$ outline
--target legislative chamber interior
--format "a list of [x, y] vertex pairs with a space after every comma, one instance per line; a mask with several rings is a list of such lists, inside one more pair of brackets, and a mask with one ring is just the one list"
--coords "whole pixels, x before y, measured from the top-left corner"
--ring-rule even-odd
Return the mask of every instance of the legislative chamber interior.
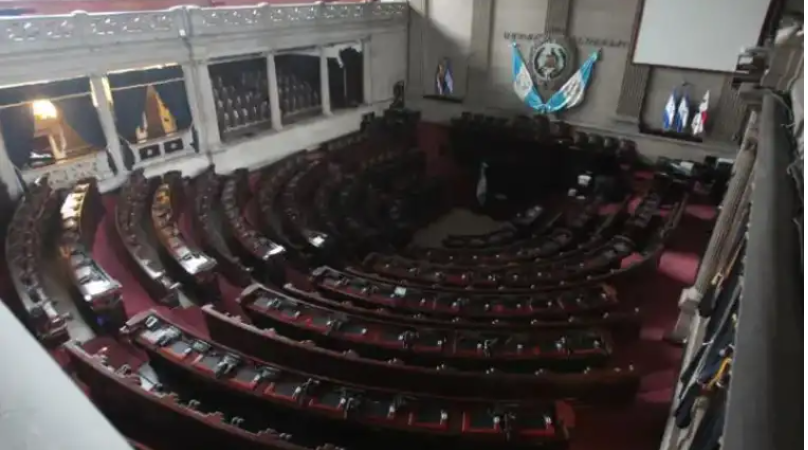
[[801, 386], [803, 249], [803, 3], [789, 0], [448, 0], [291, 2], [132, 0], [8, 0], [0, 8], [0, 218], [4, 256], [0, 278], [0, 448], [75, 450], [368, 450], [455, 449], [488, 450], [791, 450], [802, 442]]

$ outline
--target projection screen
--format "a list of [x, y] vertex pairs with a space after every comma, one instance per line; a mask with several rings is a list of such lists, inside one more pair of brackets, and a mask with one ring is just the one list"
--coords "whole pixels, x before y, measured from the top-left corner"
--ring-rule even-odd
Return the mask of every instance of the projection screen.
[[735, 71], [739, 54], [744, 47], [753, 47], [757, 45], [769, 5], [770, 0], [645, 0], [633, 60], [634, 64], [646, 64], [688, 69], [727, 72]]

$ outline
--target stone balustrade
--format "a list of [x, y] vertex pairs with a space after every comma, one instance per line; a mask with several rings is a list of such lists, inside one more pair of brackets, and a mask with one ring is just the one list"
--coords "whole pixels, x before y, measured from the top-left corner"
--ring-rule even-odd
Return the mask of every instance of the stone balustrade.
[[329, 25], [349, 25], [356, 26], [383, 21], [397, 21], [406, 20], [408, 9], [406, 2], [396, 3], [306, 4], [274, 6], [270, 5], [202, 8], [185, 6], [163, 11], [148, 11], [101, 13], [76, 12], [69, 15], [9, 17], [0, 19], [0, 56], [26, 52], [51, 51], [70, 48], [83, 48], [172, 39], [193, 39], [197, 37], [217, 36], [227, 33], [263, 33], [276, 31], [293, 32], [295, 28]]

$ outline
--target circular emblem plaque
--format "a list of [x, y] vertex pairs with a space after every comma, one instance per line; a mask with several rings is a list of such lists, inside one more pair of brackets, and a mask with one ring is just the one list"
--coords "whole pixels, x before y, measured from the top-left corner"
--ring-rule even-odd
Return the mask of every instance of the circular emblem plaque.
[[566, 49], [556, 42], [545, 42], [535, 48], [532, 60], [533, 68], [537, 81], [545, 83], [548, 83], [560, 77], [564, 72], [569, 63], [569, 55]]
[[563, 85], [576, 69], [576, 48], [570, 40], [563, 36], [554, 36], [536, 44], [531, 48], [529, 65], [540, 92], [544, 95], [551, 94]]

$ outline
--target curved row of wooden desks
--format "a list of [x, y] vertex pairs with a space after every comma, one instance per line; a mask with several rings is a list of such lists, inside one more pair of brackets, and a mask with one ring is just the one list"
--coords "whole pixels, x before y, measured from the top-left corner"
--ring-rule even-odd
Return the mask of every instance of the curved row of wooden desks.
[[[45, 180], [31, 187], [14, 213], [6, 243], [6, 256], [17, 296], [15, 310], [46, 347], [69, 354], [69, 369], [115, 426], [144, 448], [246, 449], [513, 448], [565, 448], [570, 438], [569, 422], [577, 405], [610, 405], [630, 402], [638, 391], [642, 368], [613, 362], [623, 343], [637, 338], [642, 314], [622, 304], [616, 284], [653, 269], [687, 203], [688, 185], [660, 174], [642, 190], [613, 205], [599, 198], [569, 200], [561, 207], [529, 206], [501, 229], [488, 234], [448, 236], [441, 249], [407, 244], [413, 233], [444, 213], [451, 206], [451, 190], [445, 181], [428, 177], [423, 153], [388, 145], [382, 153], [361, 138], [341, 150], [295, 153], [252, 175], [243, 170], [223, 176], [210, 169], [190, 180], [175, 171], [149, 180], [136, 171], [117, 195], [114, 211], [106, 211], [94, 180], [86, 180], [67, 190], [52, 191]], [[123, 306], [125, 289], [93, 259], [93, 242], [105, 212], [115, 252], [153, 300], [155, 307], [127, 318]], [[71, 342], [60, 304], [73, 302], [84, 319], [108, 343], [102, 346]], [[201, 306], [202, 325], [182, 321], [182, 296]], [[243, 289], [238, 299], [227, 299], [220, 282]]]

